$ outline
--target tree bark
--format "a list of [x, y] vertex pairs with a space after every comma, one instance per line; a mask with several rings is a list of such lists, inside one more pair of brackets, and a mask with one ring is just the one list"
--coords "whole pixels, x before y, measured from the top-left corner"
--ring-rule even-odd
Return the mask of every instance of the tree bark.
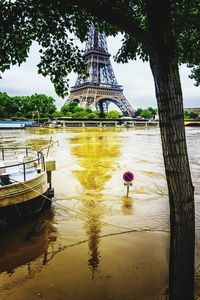
[[169, 277], [169, 290], [170, 300], [174, 300], [193, 299], [194, 271], [194, 249], [195, 235], [194, 212], [194, 189], [192, 183], [188, 159], [185, 132], [183, 114], [183, 106], [182, 95], [180, 85], [180, 80], [177, 65], [172, 61], [169, 65], [171, 66], [166, 75], [166, 68], [162, 68], [164, 60], [154, 56], [151, 60], [151, 68], [154, 75], [156, 94], [158, 105], [161, 136], [163, 153], [169, 197], [170, 207], [170, 254]]
[[154, 79], [156, 95], [158, 106], [160, 129], [166, 176], [168, 188], [170, 208], [170, 252], [169, 275], [169, 300], [194, 300], [194, 249], [195, 237], [194, 188], [192, 182], [187, 151], [184, 121], [183, 100], [179, 72], [175, 52], [175, 43], [171, 29], [170, 0], [161, 1], [159, 0], [146, 0], [147, 6], [148, 16], [149, 34], [153, 37], [155, 45], [150, 52], [150, 65]]

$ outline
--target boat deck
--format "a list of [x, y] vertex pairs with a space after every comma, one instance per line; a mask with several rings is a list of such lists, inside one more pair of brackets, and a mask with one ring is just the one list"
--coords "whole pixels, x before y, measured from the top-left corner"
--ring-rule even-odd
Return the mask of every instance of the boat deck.
[[38, 174], [44, 171], [44, 163], [42, 159], [42, 157], [35, 156], [21, 155], [23, 156], [13, 157], [10, 159], [6, 159], [0, 160], [0, 186], [2, 186], [17, 182], [25, 182], [25, 181], [33, 179], [38, 176]]
[[[36, 167], [27, 168], [25, 172], [25, 181], [24, 178], [24, 173], [23, 166], [21, 165], [17, 165], [12, 167], [6, 168], [5, 166], [5, 172], [1, 173], [0, 175], [7, 174], [9, 175], [10, 180], [12, 183], [17, 182], [22, 182], [35, 178], [37, 176], [38, 172]], [[1, 161], [0, 163], [1, 165]]]
[[[8, 174], [11, 182], [13, 183], [16, 182], [22, 182], [35, 178], [38, 174], [38, 170], [37, 166], [27, 167], [26, 168], [24, 173], [24, 170], [23, 165], [18, 163], [19, 162], [13, 162], [12, 165], [9, 165], [9, 163], [7, 163], [0, 161], [0, 175], [3, 175]], [[0, 184], [1, 186], [1, 181]]]

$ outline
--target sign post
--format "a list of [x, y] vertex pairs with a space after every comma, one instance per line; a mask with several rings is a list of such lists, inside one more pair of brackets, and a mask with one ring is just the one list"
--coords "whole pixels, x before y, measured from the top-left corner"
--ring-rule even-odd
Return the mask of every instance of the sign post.
[[127, 186], [127, 193], [126, 197], [130, 196], [129, 195], [129, 186], [132, 186], [132, 182], [134, 179], [134, 174], [132, 172], [128, 171], [123, 174], [123, 178], [125, 182], [124, 183], [125, 186]]

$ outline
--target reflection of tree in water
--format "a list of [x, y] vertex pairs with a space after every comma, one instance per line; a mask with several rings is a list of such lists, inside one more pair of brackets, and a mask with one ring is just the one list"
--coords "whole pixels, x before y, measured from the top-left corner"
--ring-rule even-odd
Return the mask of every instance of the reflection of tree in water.
[[83, 204], [82, 212], [85, 216], [86, 221], [85, 226], [86, 231], [89, 238], [89, 258], [88, 262], [91, 269], [94, 271], [98, 269], [100, 256], [99, 245], [100, 240], [99, 238], [102, 226], [101, 220], [106, 213], [106, 208], [102, 202], [102, 198], [101, 191], [103, 191], [108, 180], [110, 179], [115, 168], [114, 164], [120, 153], [120, 145], [115, 132], [108, 129], [98, 129], [88, 130], [71, 139], [71, 143], [75, 144], [72, 150], [72, 154], [76, 157], [78, 162], [82, 169], [74, 171], [74, 174], [81, 184], [83, 188], [83, 193], [81, 196], [81, 200]]

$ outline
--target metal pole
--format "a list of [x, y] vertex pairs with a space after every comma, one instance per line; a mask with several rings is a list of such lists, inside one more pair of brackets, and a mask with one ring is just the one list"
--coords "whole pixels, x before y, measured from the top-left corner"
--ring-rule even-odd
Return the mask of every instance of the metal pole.
[[43, 167], [43, 171], [45, 171], [45, 160], [43, 154], [42, 155], [42, 159]]
[[3, 162], [5, 157], [4, 156], [4, 149], [2, 149], [2, 158]]
[[126, 197], [130, 196], [129, 195], [129, 185], [127, 185], [127, 196]]
[[23, 169], [24, 177], [24, 181], [26, 181], [26, 174], [25, 163], [23, 163]]
[[49, 151], [51, 146], [52, 138], [51, 136], [49, 143], [49, 147], [47, 149], [47, 153], [46, 157], [48, 157]]

